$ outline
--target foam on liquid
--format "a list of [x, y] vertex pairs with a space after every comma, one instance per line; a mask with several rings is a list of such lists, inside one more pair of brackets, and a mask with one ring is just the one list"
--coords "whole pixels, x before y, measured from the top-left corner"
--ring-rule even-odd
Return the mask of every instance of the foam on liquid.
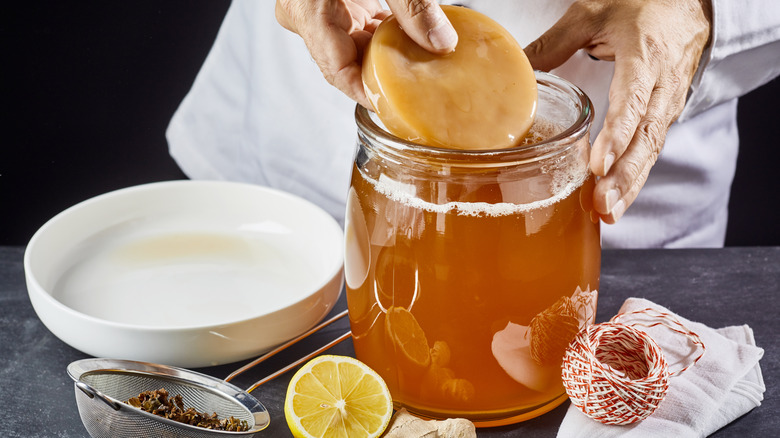
[[[376, 191], [391, 200], [417, 209], [440, 214], [456, 211], [458, 215], [467, 216], [479, 216], [483, 215], [496, 217], [530, 212], [548, 207], [566, 198], [585, 182], [588, 175], [588, 168], [575, 169], [573, 164], [567, 168], [554, 171], [551, 183], [551, 189], [553, 196], [542, 200], [521, 204], [506, 202], [495, 203], [454, 201], [441, 204], [437, 204], [422, 200], [416, 196], [414, 186], [398, 182], [382, 174], [378, 180], [362, 175], [366, 180], [370, 182]], [[523, 145], [532, 144], [556, 134], [561, 131], [562, 127], [548, 121], [537, 119], [524, 140]]]

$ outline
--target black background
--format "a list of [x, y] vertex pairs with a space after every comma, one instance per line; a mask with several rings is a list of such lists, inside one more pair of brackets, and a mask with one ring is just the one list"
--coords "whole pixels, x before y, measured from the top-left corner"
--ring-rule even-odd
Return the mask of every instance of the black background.
[[[73, 204], [105, 192], [147, 182], [186, 178], [168, 154], [164, 133], [171, 116], [190, 87], [213, 42], [230, 1], [222, 0], [178, 1], [34, 2], [5, 2], [0, 20], [3, 50], [2, 71], [2, 121], [0, 137], [0, 245], [23, 245], [46, 220]], [[776, 80], [740, 100], [739, 113], [741, 148], [736, 177], [732, 192], [727, 245], [780, 245], [780, 211], [777, 194], [780, 184], [775, 172], [780, 164], [780, 130], [777, 107], [780, 97], [780, 81]]]

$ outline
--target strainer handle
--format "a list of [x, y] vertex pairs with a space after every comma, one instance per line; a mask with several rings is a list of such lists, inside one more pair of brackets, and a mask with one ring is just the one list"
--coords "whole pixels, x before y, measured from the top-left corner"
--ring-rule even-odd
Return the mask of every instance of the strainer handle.
[[117, 412], [121, 408], [120, 404], [116, 402], [111, 400], [99, 391], [93, 388], [87, 384], [80, 381], [75, 382], [76, 387], [82, 391], [86, 395], [91, 399], [96, 397]]
[[352, 331], [348, 331], [339, 337], [333, 340], [327, 344], [299, 359], [287, 366], [264, 378], [254, 383], [247, 391], [250, 393], [263, 384], [285, 373], [311, 359], [336, 345], [352, 336]]
[[348, 311], [346, 309], [340, 313], [314, 327], [306, 332], [247, 364], [232, 373], [226, 378], [224, 380], [229, 383], [235, 377], [252, 368], [298, 342], [306, 338], [310, 335], [348, 315]]

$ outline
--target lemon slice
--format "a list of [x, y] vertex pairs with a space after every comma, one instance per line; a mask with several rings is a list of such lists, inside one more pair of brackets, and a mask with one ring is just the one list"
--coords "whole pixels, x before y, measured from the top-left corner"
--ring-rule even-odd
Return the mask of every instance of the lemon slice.
[[412, 313], [407, 309], [400, 307], [392, 307], [387, 310], [386, 319], [386, 332], [393, 342], [398, 353], [398, 359], [415, 368], [426, 369], [431, 364], [430, 348], [424, 331]]
[[416, 44], [404, 33], [395, 17], [390, 16], [378, 26], [364, 54], [362, 79], [368, 99], [379, 118], [390, 132], [401, 138], [430, 146], [469, 150], [506, 148], [520, 144], [532, 126], [535, 117], [537, 101], [536, 79], [532, 67], [522, 49], [509, 32], [489, 17], [468, 8], [444, 5], [442, 8], [458, 34], [458, 43], [454, 52], [444, 55], [431, 54]]
[[294, 436], [299, 438], [340, 437], [348, 438], [377, 437], [381, 435], [387, 426], [393, 414], [393, 408], [391, 395], [383, 379], [371, 368], [354, 358], [343, 356], [324, 355], [311, 360], [295, 373], [289, 384], [285, 400], [284, 411], [288, 425]]

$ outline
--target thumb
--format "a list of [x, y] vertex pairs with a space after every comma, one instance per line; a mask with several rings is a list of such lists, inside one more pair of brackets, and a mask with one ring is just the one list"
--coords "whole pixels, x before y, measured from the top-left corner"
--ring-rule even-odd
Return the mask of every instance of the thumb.
[[442, 54], [452, 52], [457, 44], [458, 38], [457, 34], [446, 15], [435, 0], [388, 0], [388, 5], [406, 34], [419, 45], [430, 52]]
[[579, 49], [590, 45], [592, 34], [589, 30], [592, 17], [575, 3], [554, 25], [536, 40], [531, 43], [524, 49], [525, 53], [534, 69], [545, 71], [552, 70], [565, 62]]

